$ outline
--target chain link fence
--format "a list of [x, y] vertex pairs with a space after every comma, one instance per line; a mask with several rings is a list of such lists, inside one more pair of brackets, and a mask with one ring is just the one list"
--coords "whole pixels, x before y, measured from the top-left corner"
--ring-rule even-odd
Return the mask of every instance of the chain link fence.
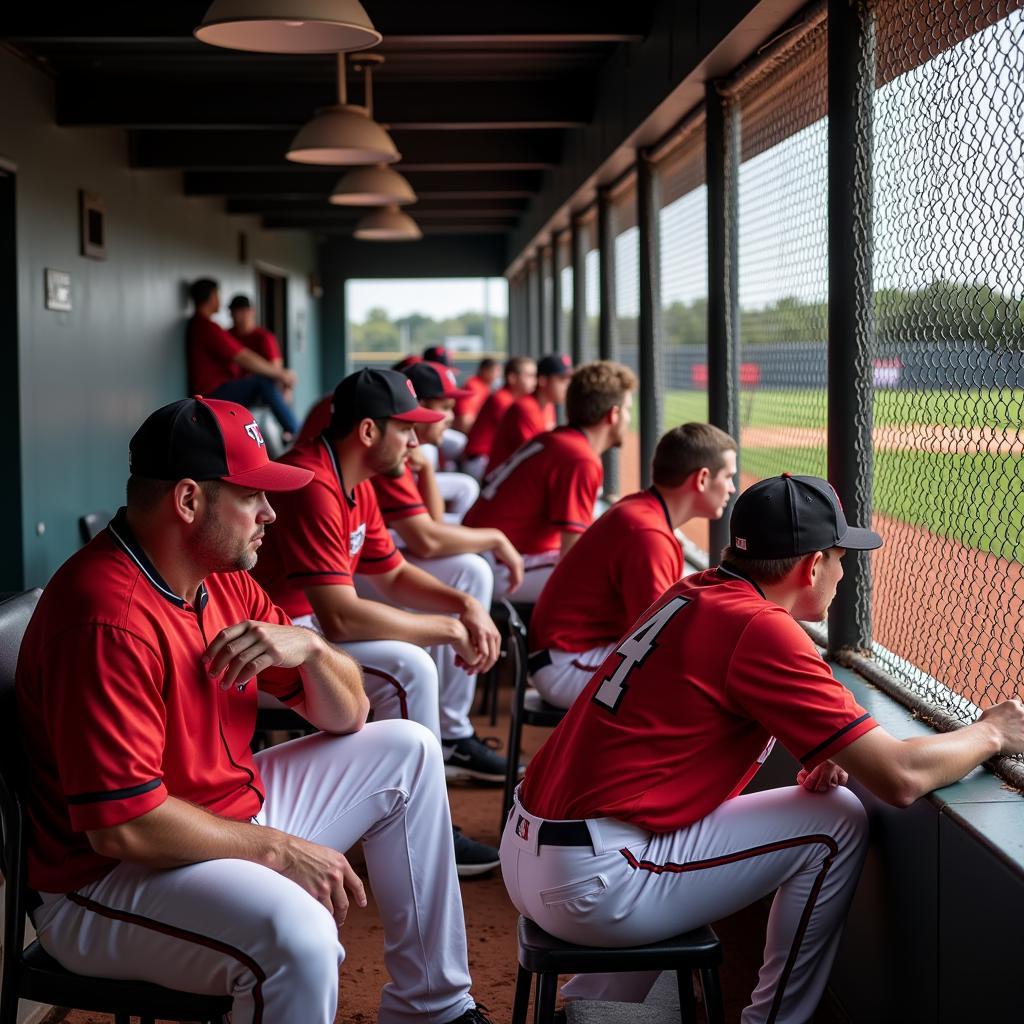
[[913, 692], [955, 718], [973, 720], [979, 706], [1022, 695], [1024, 633], [1019, 626], [1024, 608], [1024, 433], [1020, 430], [1024, 392], [1024, 182], [1021, 171], [1024, 113], [1024, 13], [1002, 3], [885, 3], [876, 11], [876, 91], [873, 104], [875, 356], [873, 507], [887, 546], [875, 559], [873, 633], [876, 657]]

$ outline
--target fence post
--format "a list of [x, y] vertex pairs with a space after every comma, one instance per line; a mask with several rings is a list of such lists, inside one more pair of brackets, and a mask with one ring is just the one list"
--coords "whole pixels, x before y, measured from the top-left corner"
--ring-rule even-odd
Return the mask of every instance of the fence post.
[[585, 339], [587, 324], [586, 295], [586, 263], [588, 228], [575, 217], [571, 227], [572, 300], [571, 343], [571, 356], [574, 367], [584, 362]]
[[[706, 175], [708, 195], [708, 313], [707, 350], [709, 419], [712, 424], [729, 433], [739, 442], [739, 309], [738, 286], [738, 199], [741, 123], [739, 103], [720, 93], [714, 81], [706, 84]], [[728, 524], [732, 506], [731, 501], [721, 518], [710, 522], [709, 564], [716, 565], [720, 560], [721, 550], [728, 544], [729, 532]]]
[[518, 354], [519, 348], [519, 312], [518, 308], [519, 298], [519, 282], [517, 276], [508, 276], [508, 308], [507, 331], [507, 348], [509, 357]]
[[[828, 432], [828, 472], [850, 522], [860, 526], [870, 526], [872, 506], [872, 354], [874, 335], [872, 276], [872, 112], [875, 67], [873, 23], [868, 5], [860, 0], [828, 0], [828, 223], [829, 245]], [[844, 576], [829, 614], [829, 653], [845, 648], [869, 648], [871, 640], [871, 581], [869, 553], [851, 551], [844, 560]]]
[[[552, 351], [553, 345], [553, 314], [554, 280], [553, 268], [554, 264], [554, 252], [553, 245], [541, 247], [538, 251], [538, 263], [539, 275], [541, 326], [539, 354], [543, 354]], [[549, 271], [552, 275], [552, 289], [550, 293], [551, 305], [547, 302], [549, 297], [545, 288], [545, 279]]]
[[638, 358], [641, 402], [639, 412], [640, 437], [641, 485], [646, 488], [652, 484], [651, 465], [658, 439], [663, 427], [664, 355], [660, 286], [661, 278], [660, 215], [660, 181], [654, 164], [643, 151], [637, 151], [637, 207], [639, 246], [639, 289]]
[[550, 330], [551, 350], [555, 352], [564, 352], [565, 348], [564, 328], [562, 312], [562, 294], [559, 258], [562, 236], [562, 232], [554, 231], [551, 237], [551, 261], [552, 279], [551, 302], [551, 326]]
[[527, 308], [526, 340], [525, 353], [536, 359], [540, 348], [541, 340], [540, 336], [542, 317], [541, 307], [542, 303], [541, 270], [540, 265], [539, 252], [535, 251], [528, 261], [528, 267], [526, 276]]
[[[599, 314], [598, 356], [602, 360], [618, 360], [618, 339], [616, 301], [614, 216], [612, 200], [609, 190], [601, 188], [598, 193]], [[615, 447], [605, 452], [603, 457], [604, 475], [604, 493], [606, 497], [617, 498], [619, 494], [619, 451]]]

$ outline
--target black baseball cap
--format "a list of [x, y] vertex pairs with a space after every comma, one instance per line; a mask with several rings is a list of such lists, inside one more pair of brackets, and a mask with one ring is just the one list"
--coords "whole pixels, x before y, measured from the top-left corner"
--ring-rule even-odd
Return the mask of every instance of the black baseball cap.
[[429, 346], [423, 350], [423, 359], [429, 361], [441, 364], [447, 366], [450, 364], [450, 360], [448, 350], [443, 346]]
[[444, 419], [446, 414], [420, 407], [414, 383], [403, 373], [387, 369], [364, 368], [344, 378], [335, 389], [331, 405], [331, 431], [368, 417], [375, 420], [388, 418], [410, 423], [431, 423]]
[[569, 356], [562, 353], [553, 353], [542, 356], [537, 363], [537, 376], [566, 376], [572, 374], [572, 364]]
[[403, 372], [411, 380], [420, 399], [454, 398], [458, 399], [470, 397], [473, 392], [469, 389], [458, 387], [456, 375], [453, 370], [442, 364], [422, 360], [405, 368]]
[[874, 550], [883, 544], [881, 536], [872, 530], [849, 526], [837, 494], [827, 480], [811, 476], [800, 476], [785, 473], [753, 484], [737, 498], [730, 520], [730, 544], [751, 558], [780, 559], [799, 556], [838, 547], [854, 550]]
[[248, 309], [252, 308], [252, 304], [250, 300], [246, 295], [238, 294], [231, 299], [228, 307], [231, 312], [241, 309]]
[[235, 485], [273, 492], [296, 490], [306, 485], [314, 476], [310, 471], [271, 461], [258, 425], [249, 409], [235, 403], [196, 396], [169, 404], [151, 413], [129, 442], [129, 463], [131, 475], [152, 479], [176, 481], [188, 478], [200, 481], [220, 479]]

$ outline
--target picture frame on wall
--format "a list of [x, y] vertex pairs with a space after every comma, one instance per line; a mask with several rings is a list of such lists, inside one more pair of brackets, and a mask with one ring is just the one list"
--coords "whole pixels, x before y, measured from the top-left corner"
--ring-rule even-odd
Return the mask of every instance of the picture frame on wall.
[[105, 205], [101, 196], [80, 189], [80, 238], [81, 254], [88, 258], [104, 260], [106, 256]]

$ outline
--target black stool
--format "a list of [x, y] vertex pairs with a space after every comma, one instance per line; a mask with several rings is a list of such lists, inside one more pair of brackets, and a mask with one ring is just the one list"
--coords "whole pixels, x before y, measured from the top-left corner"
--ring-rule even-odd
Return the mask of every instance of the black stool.
[[556, 939], [527, 918], [520, 916], [518, 927], [519, 963], [511, 1024], [525, 1024], [532, 977], [538, 975], [534, 1024], [549, 1024], [553, 1021], [559, 974], [584, 973], [620, 973], [637, 971], [670, 970], [676, 971], [679, 991], [681, 1024], [695, 1024], [696, 1016], [692, 974], [695, 969], [699, 974], [707, 1024], [725, 1024], [718, 972], [723, 953], [718, 937], [708, 925], [663, 941], [642, 946], [610, 949], [575, 945]]
[[513, 602], [506, 598], [497, 598], [491, 604], [490, 615], [501, 635], [501, 646], [498, 660], [493, 667], [478, 677], [476, 690], [479, 695], [477, 714], [488, 713], [491, 726], [497, 725], [498, 703], [501, 665], [512, 653], [515, 632], [522, 626], [528, 628], [534, 605]]

